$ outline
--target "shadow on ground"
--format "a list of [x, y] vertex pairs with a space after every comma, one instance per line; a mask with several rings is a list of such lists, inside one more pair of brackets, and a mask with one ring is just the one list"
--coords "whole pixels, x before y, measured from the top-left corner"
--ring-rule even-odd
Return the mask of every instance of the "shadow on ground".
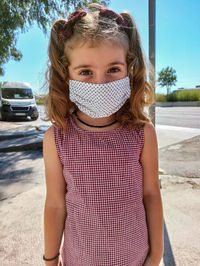
[[1, 153], [0, 170], [0, 201], [16, 195], [32, 187], [37, 184], [41, 183], [41, 177], [44, 173], [43, 166], [43, 156], [42, 151], [29, 151], [13, 152]]

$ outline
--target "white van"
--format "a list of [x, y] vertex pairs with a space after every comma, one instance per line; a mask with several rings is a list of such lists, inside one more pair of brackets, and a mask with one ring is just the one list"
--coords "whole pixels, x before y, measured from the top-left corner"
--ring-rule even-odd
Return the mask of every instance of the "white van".
[[6, 120], [10, 118], [17, 117], [25, 117], [30, 116], [32, 120], [37, 120], [39, 115], [34, 95], [33, 94], [32, 89], [29, 83], [21, 82], [1, 82], [0, 85], [0, 114], [1, 120]]

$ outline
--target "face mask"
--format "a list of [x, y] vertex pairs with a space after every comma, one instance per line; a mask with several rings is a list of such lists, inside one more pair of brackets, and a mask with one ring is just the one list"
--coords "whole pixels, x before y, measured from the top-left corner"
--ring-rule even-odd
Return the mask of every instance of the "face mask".
[[129, 76], [112, 82], [102, 84], [98, 84], [82, 82], [77, 81], [73, 80], [69, 80], [69, 96], [71, 101], [75, 103], [80, 110], [89, 116], [95, 118], [107, 117], [113, 114], [119, 110], [130, 96], [131, 93]]

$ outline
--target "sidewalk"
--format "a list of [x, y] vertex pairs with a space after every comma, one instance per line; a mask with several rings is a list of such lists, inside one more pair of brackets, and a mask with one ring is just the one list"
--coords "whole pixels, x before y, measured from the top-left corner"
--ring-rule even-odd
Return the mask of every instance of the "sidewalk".
[[[200, 162], [200, 129], [193, 129], [162, 126], [156, 125], [159, 148], [159, 166], [163, 169], [164, 173], [161, 177], [162, 183], [162, 187], [161, 191], [163, 203], [165, 232], [165, 251], [163, 259], [160, 266], [166, 265], [169, 266], [177, 265], [184, 266], [196, 266], [200, 265], [200, 230], [199, 226], [200, 216]], [[22, 266], [27, 265], [42, 266], [43, 242], [43, 211], [45, 192], [45, 187], [44, 168], [41, 150], [23, 151], [24, 147], [18, 143], [17, 147], [17, 151], [0, 153], [2, 158], [0, 163], [1, 175], [7, 176], [6, 181], [0, 183], [0, 196], [2, 200], [0, 204], [0, 213], [1, 219], [0, 223], [1, 229], [0, 242], [0, 265], [5, 266]], [[37, 143], [42, 143], [42, 137], [45, 130], [36, 134], [32, 132], [33, 129], [28, 128], [17, 132], [21, 135], [24, 130], [29, 134], [34, 134], [22, 138], [28, 139], [29, 137]], [[15, 139], [11, 136], [6, 145], [6, 140], [0, 140], [0, 150], [11, 147], [8, 145]], [[12, 196], [8, 195], [7, 190], [12, 191]]]
[[29, 125], [25, 126], [18, 126], [7, 130], [7, 129], [0, 130], [0, 152], [18, 151], [27, 150], [31, 150], [42, 149], [42, 145], [43, 135], [49, 126], [42, 125], [36, 126], [32, 126]]

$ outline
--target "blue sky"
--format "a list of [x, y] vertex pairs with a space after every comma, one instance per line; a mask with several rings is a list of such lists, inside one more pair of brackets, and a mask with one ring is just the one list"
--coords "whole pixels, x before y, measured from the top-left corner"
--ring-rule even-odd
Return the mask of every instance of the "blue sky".
[[[200, 21], [199, 17], [200, 9], [200, 0], [190, 0], [156, 0], [156, 74], [163, 68], [168, 66], [172, 67], [176, 70], [178, 83], [171, 90], [182, 87], [187, 88], [194, 88], [196, 85], [200, 85]], [[35, 93], [43, 94], [45, 91], [42, 87], [44, 83], [47, 60], [48, 34], [46, 37], [36, 25], [24, 34], [19, 34], [17, 48], [21, 50], [23, 57], [20, 62], [10, 61], [4, 66], [5, 70], [5, 75], [0, 77], [0, 81], [25, 81], [30, 83]], [[114, 0], [110, 2], [109, 8], [119, 12], [126, 10], [130, 12], [135, 19], [138, 28], [141, 36], [142, 44], [146, 55], [148, 58], [148, 0], [128, 0], [124, 1], [118, 0]], [[156, 89], [156, 93], [166, 93], [166, 88], [160, 88], [157, 84]]]

